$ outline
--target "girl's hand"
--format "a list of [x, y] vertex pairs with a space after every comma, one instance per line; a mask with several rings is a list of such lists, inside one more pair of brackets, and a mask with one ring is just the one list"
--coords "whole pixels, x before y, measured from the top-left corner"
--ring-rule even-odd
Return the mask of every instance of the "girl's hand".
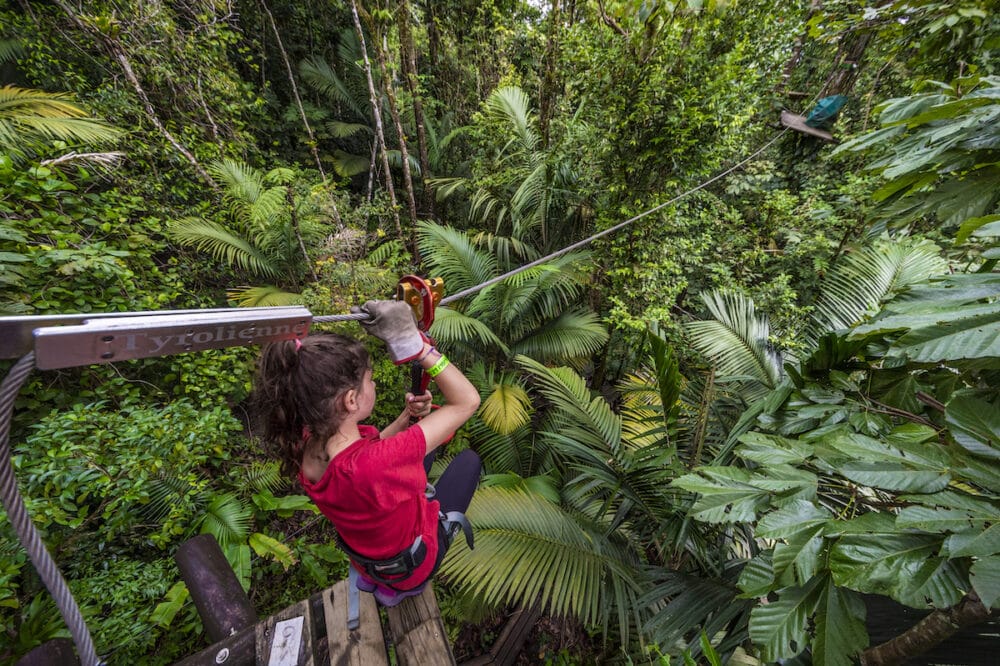
[[424, 395], [415, 396], [411, 393], [406, 393], [406, 413], [411, 417], [418, 418], [422, 418], [428, 415], [431, 411], [431, 406], [432, 396], [430, 391], [425, 391]]

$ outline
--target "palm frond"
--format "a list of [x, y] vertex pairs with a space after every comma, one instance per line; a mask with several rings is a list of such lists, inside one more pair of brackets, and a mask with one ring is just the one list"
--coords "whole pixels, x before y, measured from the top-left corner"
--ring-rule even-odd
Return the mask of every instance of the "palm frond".
[[191, 481], [166, 473], [161, 473], [148, 480], [146, 487], [149, 501], [141, 507], [140, 512], [144, 518], [154, 523], [158, 523], [169, 515], [171, 511], [192, 489]]
[[521, 150], [532, 152], [537, 149], [540, 139], [537, 133], [532, 126], [533, 120], [530, 110], [530, 104], [527, 94], [520, 88], [516, 86], [506, 86], [494, 90], [487, 99], [484, 105], [487, 112], [495, 117], [507, 121], [519, 140]]
[[563, 435], [590, 448], [598, 448], [604, 451], [613, 451], [619, 447], [621, 439], [621, 420], [602, 396], [592, 396], [583, 379], [575, 372], [568, 368], [549, 368], [526, 356], [516, 356], [515, 361], [518, 366], [531, 374], [535, 380], [537, 387], [559, 414], [555, 418]]
[[426, 181], [429, 186], [435, 189], [435, 196], [437, 201], [441, 202], [458, 193], [463, 193], [468, 187], [468, 179], [463, 177], [438, 177], [436, 178], [430, 178]]
[[295, 170], [287, 167], [276, 167], [263, 175], [263, 183], [267, 185], [288, 185], [295, 181], [296, 174]]
[[594, 355], [602, 348], [609, 338], [608, 332], [596, 314], [578, 307], [564, 312], [556, 318], [533, 330], [511, 346], [512, 352], [544, 361], [563, 362], [585, 359]]
[[0, 38], [0, 63], [12, 62], [26, 53], [23, 41], [16, 38]]
[[338, 149], [333, 151], [332, 161], [337, 174], [343, 177], [351, 177], [368, 171], [370, 164], [368, 156], [352, 154], [342, 150]]
[[431, 333], [435, 338], [445, 343], [475, 343], [486, 347], [500, 349], [504, 354], [508, 353], [508, 348], [490, 327], [487, 323], [444, 306], [435, 309], [435, 320], [431, 328]]
[[223, 548], [231, 544], [238, 544], [246, 541], [248, 537], [253, 514], [252, 510], [241, 502], [238, 497], [230, 493], [220, 493], [212, 497], [205, 509], [205, 513], [201, 519], [200, 532], [212, 534]]
[[289, 292], [274, 286], [268, 285], [266, 286], [244, 286], [231, 288], [226, 291], [227, 299], [236, 302], [239, 307], [269, 307], [297, 305], [302, 303], [302, 294]]
[[349, 138], [360, 133], [372, 134], [372, 130], [368, 125], [361, 123], [352, 123], [337, 120], [326, 123], [326, 127], [335, 138]]
[[344, 105], [358, 118], [369, 118], [369, 112], [367, 108], [361, 105], [353, 92], [330, 65], [322, 58], [312, 56], [304, 60], [300, 65], [299, 70], [303, 80], [309, 87], [323, 95]]
[[288, 204], [287, 199], [288, 190], [286, 186], [277, 186], [260, 191], [256, 199], [248, 206], [247, 210], [249, 221], [257, 230], [264, 230], [286, 212]]
[[281, 474], [280, 465], [277, 461], [270, 460], [261, 462], [254, 459], [246, 470], [246, 476], [247, 486], [252, 490], [258, 492], [265, 490], [273, 493], [287, 487], [288, 483], [285, 477]]
[[[506, 267], [525, 263], [535, 260], [540, 256], [538, 252], [533, 246], [518, 239], [506, 236], [501, 236], [484, 231], [477, 234], [473, 237], [473, 242], [476, 246], [484, 248], [496, 256], [500, 265]], [[520, 274], [512, 276], [511, 280], [519, 276]]]
[[193, 247], [199, 250], [208, 252], [216, 258], [229, 264], [238, 266], [256, 275], [271, 277], [277, 277], [279, 272], [270, 259], [247, 241], [224, 227], [212, 221], [193, 218], [184, 218], [168, 225], [167, 232], [171, 238], [182, 245]]
[[[394, 168], [402, 169], [402, 152], [399, 150], [387, 150], [386, 155], [390, 166]], [[408, 153], [408, 162], [411, 173], [414, 177], [419, 177], [421, 172], [419, 162], [416, 156], [412, 153]]]
[[208, 172], [220, 185], [224, 192], [224, 196], [237, 217], [253, 217], [253, 206], [267, 189], [264, 182], [264, 174], [259, 170], [245, 163], [228, 158], [224, 158], [210, 163], [207, 167]]
[[726, 636], [717, 648], [721, 652], [729, 651], [746, 639], [749, 612], [756, 603], [756, 599], [740, 599], [738, 589], [733, 585], [723, 581], [700, 578], [673, 571], [659, 570], [654, 575], [657, 582], [640, 598], [640, 603], [653, 606], [658, 609], [642, 628], [655, 642], [674, 653], [680, 652], [690, 645], [696, 644], [698, 636], [702, 633], [713, 637], [724, 631]]
[[501, 381], [493, 385], [492, 390], [483, 401], [480, 411], [480, 415], [486, 425], [501, 435], [508, 435], [529, 423], [531, 416], [531, 402], [525, 388], [510, 378], [505, 381]]
[[6, 85], [0, 88], [0, 150], [17, 154], [31, 152], [47, 141], [58, 140], [91, 144], [113, 141], [122, 135], [122, 131], [111, 126], [102, 120], [88, 117], [87, 111], [77, 104], [68, 93], [51, 93]]
[[474, 495], [468, 514], [476, 529], [476, 549], [454, 548], [450, 550], [442, 569], [459, 589], [479, 597], [489, 606], [515, 605], [530, 606], [537, 602], [551, 614], [576, 617], [591, 625], [605, 624], [617, 613], [622, 634], [627, 637], [630, 627], [629, 609], [637, 608], [634, 603], [640, 589], [632, 574], [639, 560], [627, 546], [608, 537], [601, 526], [581, 523], [547, 499], [522, 492], [487, 486]]
[[858, 324], [865, 316], [876, 314], [882, 304], [911, 285], [947, 271], [947, 262], [939, 256], [939, 248], [929, 242], [898, 239], [892, 242], [878, 243], [844, 257], [823, 283], [823, 290], [816, 306], [814, 318], [816, 324], [813, 336], [827, 331], [844, 329]]
[[721, 375], [746, 379], [759, 384], [760, 388], [750, 389], [755, 394], [766, 388], [774, 388], [782, 374], [780, 355], [773, 349], [769, 341], [769, 325], [767, 317], [756, 312], [753, 301], [744, 295], [733, 292], [717, 290], [700, 294], [715, 320], [689, 322], [685, 326], [691, 344], [714, 363]]
[[513, 473], [504, 473], [500, 474], [488, 474], [484, 476], [480, 484], [480, 488], [493, 487], [502, 488], [509, 491], [519, 491], [548, 500], [554, 504], [558, 504], [560, 500], [560, 491], [552, 476], [546, 474], [526, 477]]
[[418, 243], [421, 253], [433, 274], [441, 276], [450, 289], [464, 289], [480, 284], [496, 275], [496, 263], [494, 258], [477, 250], [465, 234], [450, 227], [439, 225], [431, 222], [421, 221], [418, 225]]

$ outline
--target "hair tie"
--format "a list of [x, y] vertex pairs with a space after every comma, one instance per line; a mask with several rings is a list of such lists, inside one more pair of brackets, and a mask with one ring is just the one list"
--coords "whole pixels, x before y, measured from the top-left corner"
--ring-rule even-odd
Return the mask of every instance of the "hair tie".
[[294, 341], [295, 345], [295, 349], [297, 353], [302, 347], [302, 344], [301, 339], [297, 338]]

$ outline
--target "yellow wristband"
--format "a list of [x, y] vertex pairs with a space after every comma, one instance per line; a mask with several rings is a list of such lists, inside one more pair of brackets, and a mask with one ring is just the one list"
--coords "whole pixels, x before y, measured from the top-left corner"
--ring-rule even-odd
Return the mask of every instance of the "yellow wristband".
[[442, 354], [438, 360], [431, 367], [426, 370], [427, 374], [432, 378], [437, 377], [450, 363], [446, 356]]

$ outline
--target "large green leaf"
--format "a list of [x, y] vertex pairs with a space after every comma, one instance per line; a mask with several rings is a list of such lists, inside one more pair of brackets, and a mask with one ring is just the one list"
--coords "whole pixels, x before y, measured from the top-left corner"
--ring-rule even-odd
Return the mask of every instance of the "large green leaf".
[[1000, 366], [1000, 327], [1000, 304], [996, 312], [976, 317], [967, 317], [945, 318], [938, 324], [910, 330], [895, 342], [893, 354], [905, 357], [916, 363], [936, 363], [963, 360], [979, 360], [993, 367]]
[[934, 557], [942, 542], [938, 536], [906, 533], [891, 533], [876, 535], [846, 535], [836, 541], [830, 551], [830, 570], [837, 584], [861, 592], [887, 595], [903, 603], [912, 603], [923, 595], [939, 600], [951, 599], [958, 590], [961, 579], [953, 566], [944, 566], [949, 561]]
[[189, 591], [184, 582], [180, 581], [172, 586], [166, 595], [166, 600], [157, 605], [150, 616], [150, 621], [159, 626], [165, 628], [169, 626], [176, 615], [186, 603], [190, 595]]
[[812, 647], [812, 654], [814, 666], [849, 666], [854, 663], [854, 657], [869, 645], [869, 637], [865, 626], [866, 610], [864, 602], [855, 592], [835, 586], [832, 578], [828, 578], [818, 604], [814, 620], [815, 637]]
[[671, 485], [700, 495], [690, 510], [690, 515], [697, 520], [716, 523], [723, 522], [751, 522], [755, 520], [758, 511], [770, 503], [770, 491], [749, 484], [751, 477], [749, 473], [735, 468], [714, 468], [704, 467], [699, 469], [699, 473], [685, 475], [673, 481]]
[[948, 403], [945, 413], [945, 417], [952, 435], [956, 442], [972, 453], [993, 460], [1000, 460], [1000, 408], [981, 399], [970, 393], [958, 393]]
[[820, 566], [820, 560], [825, 543], [823, 538], [820, 534], [823, 530], [823, 525], [818, 525], [809, 530], [802, 531], [782, 542], [777, 543], [774, 548], [773, 559], [774, 576], [781, 581], [789, 580], [802, 586], [815, 575]]
[[910, 506], [903, 509], [897, 516], [896, 523], [900, 529], [918, 529], [933, 532], [957, 532], [969, 529], [983, 529], [985, 521], [995, 519], [997, 514], [983, 515], [977, 515], [972, 512], [955, 509], [937, 509], [924, 506]]
[[297, 562], [295, 555], [289, 546], [268, 535], [261, 533], [255, 533], [250, 535], [248, 542], [249, 546], [261, 557], [269, 557], [282, 564], [285, 570]]
[[758, 606], [751, 613], [749, 628], [750, 637], [756, 645], [761, 647], [764, 660], [770, 662], [794, 656], [804, 650], [808, 644], [808, 620], [815, 610], [821, 596], [820, 592], [819, 579], [813, 579], [807, 586], [786, 588], [780, 591], [778, 599]]
[[813, 534], [817, 528], [822, 528], [832, 517], [829, 512], [816, 506], [811, 502], [796, 500], [785, 505], [779, 510], [769, 513], [759, 521], [755, 534], [758, 538], [773, 539], [788, 538], [806, 533]]
[[990, 608], [1000, 607], [1000, 557], [994, 556], [978, 560], [972, 565], [970, 579], [975, 590], [983, 604]]
[[919, 471], [905, 465], [891, 461], [881, 462], [847, 462], [840, 467], [840, 474], [857, 483], [872, 487], [902, 492], [931, 493], [941, 490], [947, 486], [951, 477], [947, 472]]
[[953, 534], [945, 540], [942, 550], [942, 554], [951, 557], [971, 556], [980, 558], [1000, 553], [1000, 523], [996, 523], [984, 530], [980, 529], [974, 529]]
[[806, 443], [783, 437], [756, 432], [749, 432], [739, 437], [740, 445], [736, 451], [741, 458], [754, 461], [762, 465], [775, 464], [799, 464], [811, 457], [814, 448]]
[[741, 591], [743, 597], [754, 599], [765, 596], [775, 588], [773, 564], [771, 551], [762, 551], [749, 561], [748, 561], [741, 572], [737, 584]]
[[950, 560], [946, 558], [933, 557], [928, 559], [912, 575], [901, 582], [894, 596], [900, 602], [911, 607], [922, 608], [929, 604], [939, 608], [947, 608], [959, 603], [968, 585], [967, 563], [960, 560]]

